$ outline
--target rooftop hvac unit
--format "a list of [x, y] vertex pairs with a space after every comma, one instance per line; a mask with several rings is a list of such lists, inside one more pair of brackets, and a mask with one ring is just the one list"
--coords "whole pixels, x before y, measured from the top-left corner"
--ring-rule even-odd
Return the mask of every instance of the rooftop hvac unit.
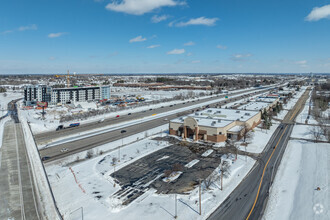
[[221, 119], [218, 119], [218, 123], [222, 122], [221, 121]]
[[200, 115], [198, 114], [200, 113], [195, 113], [196, 116]]
[[237, 109], [236, 113], [240, 113], [239, 109], [238, 111]]
[[207, 112], [212, 112], [212, 110], [208, 110]]
[[246, 116], [250, 116], [250, 113], [245, 113]]
[[221, 113], [221, 111], [217, 111], [216, 113]]

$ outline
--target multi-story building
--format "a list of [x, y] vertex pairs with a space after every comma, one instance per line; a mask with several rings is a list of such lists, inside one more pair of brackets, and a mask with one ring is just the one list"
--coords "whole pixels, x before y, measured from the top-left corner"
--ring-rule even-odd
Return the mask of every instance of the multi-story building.
[[32, 86], [28, 86], [24, 87], [24, 104], [27, 106], [36, 105], [37, 102], [50, 102], [51, 100], [51, 96], [52, 90], [51, 88], [46, 86], [47, 85], [35, 85], [37, 86], [30, 85]]
[[51, 105], [62, 104], [74, 103], [78, 102], [95, 101], [102, 100], [110, 98], [110, 86], [104, 86], [83, 87], [63, 88], [53, 88], [42, 85], [43, 86], [26, 86], [24, 89], [24, 102], [26, 106], [35, 105], [38, 101], [47, 102]]

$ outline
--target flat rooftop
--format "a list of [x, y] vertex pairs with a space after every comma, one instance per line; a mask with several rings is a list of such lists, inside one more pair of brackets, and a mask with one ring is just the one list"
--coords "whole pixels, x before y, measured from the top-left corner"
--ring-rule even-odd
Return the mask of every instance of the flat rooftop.
[[171, 122], [178, 123], [183, 123], [184, 121], [187, 117], [191, 117], [197, 120], [198, 124], [198, 125], [202, 126], [215, 127], [224, 127], [230, 124], [235, 121], [239, 120], [245, 122], [259, 113], [259, 111], [246, 110], [242, 110], [217, 108], [209, 108], [199, 112], [196, 112], [187, 116], [182, 117], [171, 120]]
[[269, 103], [263, 102], [250, 102], [246, 104], [239, 107], [238, 109], [247, 110], [253, 110], [258, 111], [263, 109], [269, 106]]

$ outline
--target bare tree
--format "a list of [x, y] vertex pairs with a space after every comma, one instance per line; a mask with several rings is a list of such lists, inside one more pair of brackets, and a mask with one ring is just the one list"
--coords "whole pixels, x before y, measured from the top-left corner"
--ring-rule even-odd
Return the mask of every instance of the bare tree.
[[224, 159], [221, 163], [220, 168], [220, 189], [223, 190], [223, 179], [224, 177], [227, 178], [230, 176], [230, 165], [228, 161], [224, 161]]
[[311, 131], [313, 137], [315, 142], [318, 142], [320, 140], [321, 136], [321, 130], [319, 126], [312, 126]]
[[245, 123], [245, 124], [240, 127], [241, 135], [243, 137], [243, 141], [244, 143], [248, 140], [252, 139], [253, 135], [253, 133], [249, 131], [251, 130], [249, 125]]
[[206, 189], [210, 189], [210, 186], [219, 179], [219, 177], [216, 172], [212, 172], [207, 178], [205, 178], [203, 182], [206, 188]]
[[86, 156], [87, 159], [91, 159], [89, 158], [93, 157], [94, 152], [92, 148], [91, 150], [88, 150]]

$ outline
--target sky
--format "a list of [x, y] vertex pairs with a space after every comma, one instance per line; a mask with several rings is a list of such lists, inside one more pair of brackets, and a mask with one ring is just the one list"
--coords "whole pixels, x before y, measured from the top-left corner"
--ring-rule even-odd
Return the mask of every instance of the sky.
[[82, 73], [280, 73], [330, 73], [330, 0], [159, 0], [6, 0], [0, 0], [0, 74], [65, 73], [69, 68], [71, 72]]

